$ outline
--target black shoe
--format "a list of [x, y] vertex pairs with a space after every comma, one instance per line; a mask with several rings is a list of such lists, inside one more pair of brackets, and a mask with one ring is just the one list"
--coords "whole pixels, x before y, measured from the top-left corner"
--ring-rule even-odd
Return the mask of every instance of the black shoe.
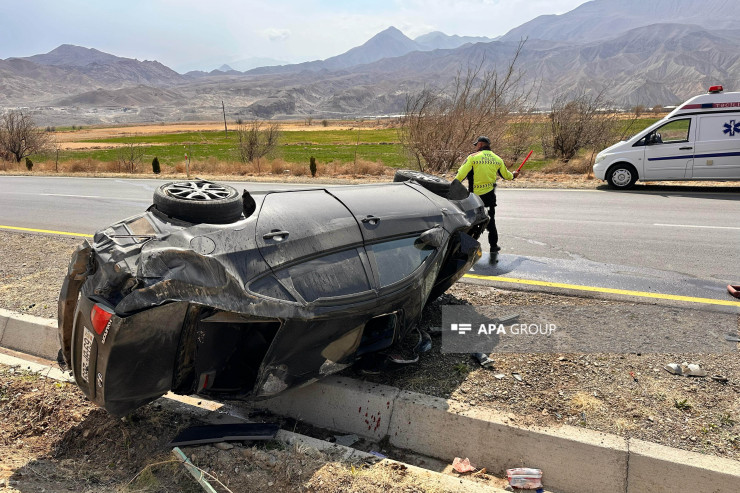
[[491, 264], [497, 264], [498, 262], [498, 253], [493, 251], [491, 253], [490, 251], [489, 262]]

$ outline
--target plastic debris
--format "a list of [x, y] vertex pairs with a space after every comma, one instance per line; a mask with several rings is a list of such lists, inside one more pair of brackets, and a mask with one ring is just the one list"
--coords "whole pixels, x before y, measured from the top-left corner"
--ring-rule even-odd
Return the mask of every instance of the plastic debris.
[[350, 447], [359, 440], [359, 436], [355, 434], [351, 434], [347, 435], [334, 435], [336, 444], [348, 447]]
[[692, 364], [684, 362], [680, 365], [673, 363], [668, 364], [663, 368], [670, 373], [681, 376], [681, 375], [689, 377], [704, 377], [708, 375], [707, 371], [703, 369], [697, 364]]
[[688, 376], [701, 377], [705, 377], [708, 373], [697, 364], [692, 364], [682, 363], [682, 370], [684, 375]]
[[505, 378], [506, 375], [504, 374], [498, 374], [494, 375], [495, 378], [500, 380], [504, 378]]
[[514, 378], [514, 379], [520, 382], [524, 380], [523, 379], [522, 376], [518, 373], [515, 372], [511, 374]]
[[385, 459], [388, 457], [383, 454], [379, 452], [375, 451], [370, 451], [369, 453], [381, 459]]
[[729, 294], [737, 298], [740, 298], [740, 285], [728, 285], [727, 288]]
[[466, 473], [475, 471], [477, 469], [473, 466], [472, 466], [468, 458], [462, 459], [458, 457], [455, 457], [452, 464], [453, 469], [460, 473]]
[[726, 383], [728, 382], [728, 378], [722, 375], [716, 374], [718, 375], [715, 375], [711, 376], [711, 379], [721, 383]]
[[681, 366], [675, 363], [670, 363], [665, 366], [664, 369], [670, 373], [676, 375], [682, 375], [682, 371]]
[[509, 483], [513, 488], [526, 489], [537, 489], [542, 488], [542, 472], [540, 469], [528, 468], [515, 468], [513, 469], [507, 469], [506, 473]]
[[485, 368], [492, 367], [494, 364], [494, 360], [489, 357], [490, 356], [483, 353], [473, 353], [473, 355], [483, 368]]
[[740, 338], [738, 335], [734, 334], [727, 334], [725, 337], [726, 340], [730, 342], [740, 342]]
[[235, 423], [237, 424], [209, 425], [195, 426], [187, 428], [179, 433], [171, 443], [170, 446], [181, 446], [234, 441], [257, 440], [270, 440], [274, 438], [279, 428], [278, 424], [260, 423]]

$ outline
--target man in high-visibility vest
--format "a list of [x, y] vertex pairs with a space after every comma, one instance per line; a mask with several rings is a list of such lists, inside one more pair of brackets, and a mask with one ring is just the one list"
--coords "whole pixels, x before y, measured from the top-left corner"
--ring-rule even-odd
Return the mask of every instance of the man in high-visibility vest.
[[495, 189], [497, 177], [500, 176], [508, 181], [514, 179], [519, 175], [518, 171], [511, 173], [506, 167], [502, 159], [491, 151], [489, 138], [481, 135], [475, 142], [475, 152], [469, 155], [457, 172], [456, 179], [461, 181], [467, 177], [469, 191], [479, 196], [488, 210], [490, 221], [487, 226], [491, 263], [497, 262], [499, 250], [498, 235], [495, 223], [495, 210], [496, 202]]

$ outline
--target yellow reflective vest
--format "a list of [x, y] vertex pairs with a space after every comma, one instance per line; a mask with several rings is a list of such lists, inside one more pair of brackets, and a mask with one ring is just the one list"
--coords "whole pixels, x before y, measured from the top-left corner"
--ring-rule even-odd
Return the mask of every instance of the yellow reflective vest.
[[502, 159], [490, 150], [482, 150], [469, 156], [459, 169], [456, 176], [457, 180], [461, 181], [467, 177], [472, 169], [473, 175], [471, 178], [473, 182], [473, 192], [477, 195], [482, 195], [494, 190], [498, 174], [508, 181], [514, 178], [512, 173], [506, 167]]

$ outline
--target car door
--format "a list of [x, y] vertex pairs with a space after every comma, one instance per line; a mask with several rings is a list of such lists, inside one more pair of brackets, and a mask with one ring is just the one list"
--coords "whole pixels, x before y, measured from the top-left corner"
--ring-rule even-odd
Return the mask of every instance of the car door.
[[645, 136], [644, 180], [673, 180], [686, 178], [690, 172], [694, 157], [694, 117], [673, 119]]
[[413, 186], [404, 182], [385, 185], [331, 189], [330, 193], [347, 206], [359, 223], [363, 238], [366, 243], [372, 243], [384, 238], [410, 234], [427, 230], [442, 223], [442, 215], [440, 209], [420, 191]]
[[694, 153], [694, 159], [691, 177], [701, 179], [740, 179], [740, 113], [702, 115], [698, 117], [697, 134]]
[[274, 192], [267, 195], [262, 204], [257, 222], [256, 239], [260, 253], [274, 273], [275, 277], [294, 299], [308, 303], [327, 301], [332, 298], [338, 300], [374, 297], [369, 265], [363, 245], [363, 238], [356, 219], [343, 204], [325, 190], [306, 190], [304, 191]]
[[366, 249], [380, 294], [399, 289], [407, 284], [439, 249], [423, 241], [422, 234], [427, 231], [441, 229], [442, 211], [416, 185], [403, 182], [378, 186], [358, 187], [343, 189], [332, 189], [331, 193], [344, 203], [353, 213], [360, 225]]

